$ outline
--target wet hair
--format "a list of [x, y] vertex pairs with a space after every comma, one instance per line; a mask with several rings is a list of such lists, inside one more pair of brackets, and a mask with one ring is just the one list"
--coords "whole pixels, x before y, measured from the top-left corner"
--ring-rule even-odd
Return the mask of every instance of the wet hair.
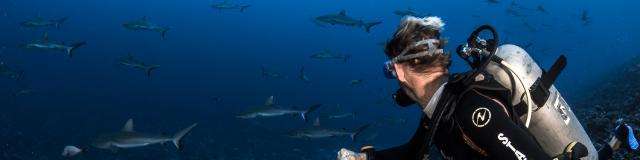
[[[387, 57], [391, 59], [401, 54], [404, 49], [419, 41], [430, 39], [438, 39], [439, 43], [436, 49], [443, 49], [447, 42], [447, 40], [440, 38], [440, 32], [444, 24], [439, 21], [439, 18], [436, 17], [438, 22], [434, 24], [426, 20], [430, 18], [424, 19], [412, 17], [405, 17], [401, 22], [397, 29], [390, 40], [387, 43], [384, 50]], [[424, 56], [406, 61], [401, 63], [410, 65], [413, 70], [418, 73], [425, 73], [429, 72], [429, 69], [433, 67], [441, 67], [448, 68], [451, 63], [451, 57], [449, 52], [444, 53]], [[408, 55], [428, 50], [428, 45], [421, 45], [408, 50]]]

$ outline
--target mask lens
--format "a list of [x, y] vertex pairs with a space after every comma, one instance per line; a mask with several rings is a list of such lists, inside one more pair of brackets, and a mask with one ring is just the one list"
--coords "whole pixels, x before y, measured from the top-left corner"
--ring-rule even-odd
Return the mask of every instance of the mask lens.
[[391, 61], [385, 61], [383, 65], [383, 72], [385, 77], [389, 79], [395, 79], [396, 77], [396, 75], [393, 64]]

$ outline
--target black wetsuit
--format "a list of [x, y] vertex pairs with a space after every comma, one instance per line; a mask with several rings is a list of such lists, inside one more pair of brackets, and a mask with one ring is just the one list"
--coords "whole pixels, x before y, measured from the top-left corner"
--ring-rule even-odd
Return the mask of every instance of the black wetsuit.
[[[488, 96], [473, 89], [462, 96], [457, 106], [452, 120], [440, 125], [436, 133], [434, 143], [439, 150], [444, 159], [527, 159], [531, 160], [544, 159], [551, 159], [529, 133], [523, 125], [515, 122], [510, 118], [514, 112], [512, 112], [504, 105], [505, 101], [492, 98], [497, 96]], [[422, 159], [425, 153], [419, 153], [425, 141], [425, 136], [427, 120], [424, 115], [416, 132], [412, 138], [408, 143], [396, 147], [378, 151], [371, 153], [375, 160], [413, 160]]]

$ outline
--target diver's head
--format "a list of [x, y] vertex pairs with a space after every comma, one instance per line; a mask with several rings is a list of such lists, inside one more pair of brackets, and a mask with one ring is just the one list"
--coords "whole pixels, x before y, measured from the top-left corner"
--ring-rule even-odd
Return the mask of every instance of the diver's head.
[[418, 103], [422, 106], [426, 106], [426, 104], [440, 85], [447, 81], [448, 75], [448, 67], [451, 65], [450, 54], [444, 52], [444, 47], [447, 41], [440, 38], [440, 33], [443, 29], [444, 24], [439, 17], [427, 17], [421, 18], [410, 16], [406, 16], [401, 22], [393, 36], [387, 43], [385, 49], [385, 54], [390, 60], [386, 62], [384, 67], [385, 75], [389, 78], [397, 79], [405, 95], [399, 91], [393, 96], [400, 105], [407, 102], [399, 102], [399, 99], [410, 99]]

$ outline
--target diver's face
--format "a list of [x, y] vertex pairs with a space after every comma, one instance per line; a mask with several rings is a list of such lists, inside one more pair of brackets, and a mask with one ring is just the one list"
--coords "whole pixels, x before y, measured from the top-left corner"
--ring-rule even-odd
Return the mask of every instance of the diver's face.
[[417, 86], [415, 82], [414, 74], [411, 70], [408, 65], [402, 64], [394, 64], [394, 65], [399, 83], [400, 86], [408, 96], [412, 99], [417, 102], [419, 102], [419, 95], [416, 94], [417, 90]]
[[402, 64], [393, 64], [396, 70], [397, 78], [399, 82], [400, 86], [410, 98], [419, 103], [423, 106], [430, 100], [433, 95], [433, 93], [437, 90], [439, 86], [436, 82], [439, 78], [447, 73], [446, 68], [439, 67], [435, 67], [428, 69], [429, 73], [418, 73], [414, 72], [412, 68], [408, 65]]

